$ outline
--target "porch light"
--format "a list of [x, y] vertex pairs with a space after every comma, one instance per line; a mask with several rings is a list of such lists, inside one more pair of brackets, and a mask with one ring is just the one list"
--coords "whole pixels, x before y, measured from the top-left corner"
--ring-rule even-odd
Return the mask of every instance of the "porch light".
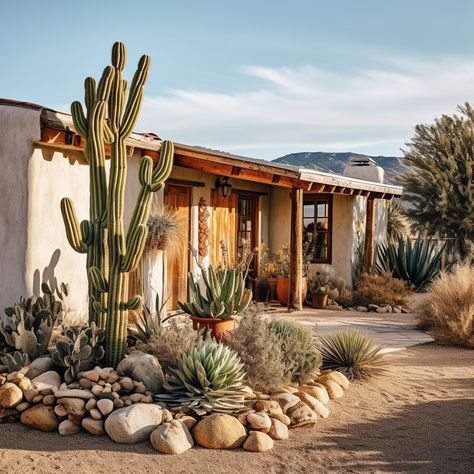
[[219, 177], [216, 181], [215, 186], [219, 193], [225, 198], [227, 197], [227, 196], [231, 191], [232, 186], [229, 182], [228, 184], [229, 177], [226, 177], [222, 176], [224, 177]]

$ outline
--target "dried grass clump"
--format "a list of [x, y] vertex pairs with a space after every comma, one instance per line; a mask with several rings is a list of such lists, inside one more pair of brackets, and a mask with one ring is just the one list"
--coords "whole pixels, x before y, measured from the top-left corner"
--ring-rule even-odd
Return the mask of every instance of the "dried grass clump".
[[365, 378], [375, 375], [381, 372], [385, 364], [380, 352], [382, 348], [374, 344], [373, 340], [369, 337], [356, 331], [343, 331], [320, 338], [321, 344], [322, 364], [323, 370], [336, 370], [341, 372], [350, 379]]
[[185, 318], [183, 322], [178, 322], [177, 319], [172, 319], [169, 324], [165, 326], [157, 327], [147, 343], [137, 342], [136, 349], [156, 356], [165, 371], [169, 368], [176, 368], [183, 353], [194, 347], [203, 337], [202, 332], [195, 331], [189, 318]]
[[263, 309], [261, 305], [252, 305], [243, 314], [235, 330], [227, 336], [226, 344], [238, 353], [243, 363], [246, 374], [246, 383], [255, 390], [263, 392], [269, 392], [287, 385], [291, 381], [283, 360], [278, 337], [268, 329], [268, 320], [262, 315]]
[[452, 272], [443, 272], [432, 283], [429, 288], [427, 298], [428, 303], [421, 311], [419, 315], [419, 323], [422, 328], [429, 331], [436, 341], [442, 344], [448, 344], [470, 348], [474, 348], [474, 266], [465, 263], [455, 265]]
[[404, 280], [396, 279], [390, 273], [386, 272], [379, 275], [373, 274], [363, 273], [360, 277], [356, 284], [356, 288], [352, 295], [353, 305], [362, 305], [366, 306], [370, 304], [398, 306], [402, 306], [407, 304], [409, 295], [411, 291], [409, 286]]

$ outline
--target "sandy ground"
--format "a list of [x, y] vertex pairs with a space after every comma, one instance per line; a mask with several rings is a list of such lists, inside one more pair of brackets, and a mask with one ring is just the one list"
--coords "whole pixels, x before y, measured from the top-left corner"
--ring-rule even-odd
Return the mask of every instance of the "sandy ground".
[[148, 443], [130, 446], [115, 445], [106, 437], [97, 438], [84, 434], [64, 438], [57, 434], [42, 433], [17, 424], [0, 424], [0, 473], [54, 472], [95, 473], [251, 473], [384, 472], [468, 473], [474, 471], [474, 351], [428, 344], [387, 355], [390, 365], [385, 375], [365, 383], [353, 383], [343, 399], [331, 403], [331, 414], [328, 419], [319, 421], [316, 427], [296, 429], [291, 432], [289, 440], [277, 442], [271, 452], [256, 454], [241, 451], [220, 451], [193, 449], [180, 456], [167, 456], [156, 453]]

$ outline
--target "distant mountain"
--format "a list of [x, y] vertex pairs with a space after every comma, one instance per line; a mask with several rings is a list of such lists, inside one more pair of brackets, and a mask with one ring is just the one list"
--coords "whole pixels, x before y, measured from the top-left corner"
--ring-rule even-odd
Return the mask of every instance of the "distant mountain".
[[331, 173], [342, 174], [345, 166], [352, 157], [370, 157], [380, 166], [385, 169], [385, 182], [389, 184], [399, 184], [400, 175], [404, 174], [404, 170], [399, 157], [377, 156], [372, 156], [349, 152], [332, 153], [326, 152], [302, 152], [289, 154], [273, 160], [275, 163], [288, 164], [308, 168]]

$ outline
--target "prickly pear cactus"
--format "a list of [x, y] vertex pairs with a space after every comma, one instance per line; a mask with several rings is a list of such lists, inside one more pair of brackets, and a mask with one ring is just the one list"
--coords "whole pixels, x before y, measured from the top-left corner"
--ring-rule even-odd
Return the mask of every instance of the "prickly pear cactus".
[[25, 354], [18, 351], [14, 351], [16, 352], [0, 354], [0, 373], [6, 372], [9, 373], [15, 372], [26, 373], [28, 370], [30, 365], [28, 356]]

